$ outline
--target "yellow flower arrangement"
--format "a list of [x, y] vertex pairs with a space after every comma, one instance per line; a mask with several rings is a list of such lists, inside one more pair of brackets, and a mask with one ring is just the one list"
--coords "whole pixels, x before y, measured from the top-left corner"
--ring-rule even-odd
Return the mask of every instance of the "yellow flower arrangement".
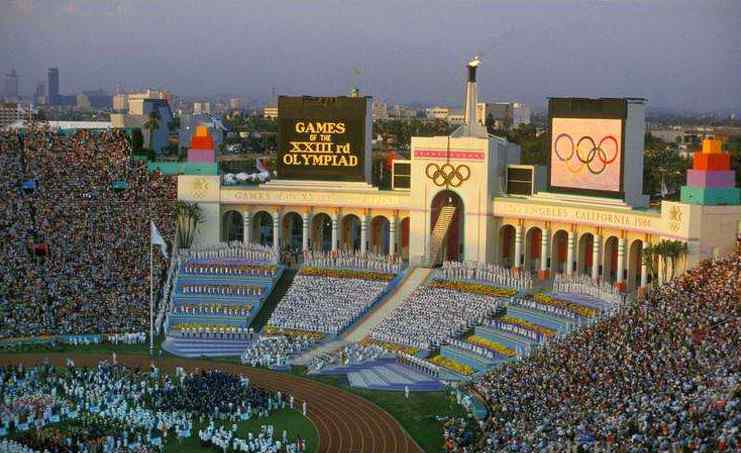
[[569, 311], [583, 317], [590, 318], [596, 317], [599, 313], [597, 309], [579, 304], [554, 298], [541, 292], [533, 294], [533, 298], [536, 302], [541, 304], [555, 307]]
[[466, 341], [472, 344], [484, 347], [485, 348], [507, 357], [514, 357], [517, 353], [512, 349], [499, 343], [495, 342], [483, 337], [472, 335], [467, 338]]
[[377, 281], [389, 281], [394, 278], [394, 274], [365, 271], [361, 271], [344, 269], [322, 268], [318, 267], [304, 266], [298, 274], [302, 275], [335, 278], [358, 279]]
[[479, 283], [473, 283], [457, 281], [443, 280], [435, 280], [429, 285], [434, 288], [440, 288], [453, 290], [465, 293], [470, 293], [492, 297], [511, 297], [518, 292], [514, 289], [507, 289]]
[[509, 316], [504, 316], [498, 320], [504, 323], [513, 325], [538, 333], [547, 337], [550, 337], [556, 335], [556, 331], [552, 329], [517, 318]]
[[394, 343], [383, 342], [383, 341], [373, 339], [369, 337], [366, 337], [359, 343], [363, 346], [367, 346], [373, 344], [381, 347], [393, 353], [398, 352], [403, 352], [410, 355], [416, 355], [420, 351], [416, 348], [409, 346], [401, 345]]
[[316, 340], [320, 340], [324, 337], [324, 333], [294, 329], [283, 328], [271, 325], [266, 325], [262, 331], [262, 335], [267, 336], [277, 336], [300, 337], [307, 337]]
[[429, 359], [430, 362], [437, 365], [467, 376], [474, 373], [474, 369], [467, 365], [440, 355], [438, 355]]

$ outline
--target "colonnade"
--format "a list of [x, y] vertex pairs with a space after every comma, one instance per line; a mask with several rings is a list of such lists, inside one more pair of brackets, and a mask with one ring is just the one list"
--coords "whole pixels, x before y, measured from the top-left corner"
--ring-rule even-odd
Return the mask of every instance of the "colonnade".
[[[525, 221], [513, 224], [507, 223], [500, 227], [498, 236], [499, 242], [494, 263], [537, 273], [540, 279], [547, 279], [554, 273], [563, 273], [569, 276], [588, 275], [595, 281], [608, 281], [618, 287], [630, 290], [648, 286], [648, 269], [642, 258], [649, 244], [646, 236], [628, 240], [626, 231], [613, 231], [609, 234], [603, 230], [581, 232], [574, 226], [568, 229], [556, 228], [552, 230], [550, 226], [526, 226]], [[565, 241], [565, 257], [562, 255]]]
[[[318, 211], [314, 212], [306, 211], [266, 209], [242, 210], [228, 210], [224, 215], [237, 213], [241, 214], [243, 225], [241, 239], [246, 242], [261, 242], [272, 243], [274, 250], [279, 251], [289, 238], [285, 238], [282, 223], [287, 215], [296, 214], [301, 223], [301, 250], [323, 249], [324, 224], [313, 225], [316, 216], [327, 216], [331, 226], [331, 244], [327, 250], [336, 251], [340, 249], [354, 248], [362, 253], [372, 252], [394, 255], [401, 254], [400, 234], [400, 217], [397, 212], [392, 216], [381, 214], [372, 215], [368, 213], [358, 216], [353, 212], [342, 213], [338, 211]], [[352, 243], [354, 226], [350, 217], [359, 218], [359, 247], [354, 247]], [[268, 215], [272, 223], [272, 237], [263, 238], [258, 228], [264, 227], [267, 219]], [[351, 231], [343, 233], [343, 221]], [[236, 239], [224, 237], [223, 240]], [[256, 220], [258, 215], [263, 217]]]

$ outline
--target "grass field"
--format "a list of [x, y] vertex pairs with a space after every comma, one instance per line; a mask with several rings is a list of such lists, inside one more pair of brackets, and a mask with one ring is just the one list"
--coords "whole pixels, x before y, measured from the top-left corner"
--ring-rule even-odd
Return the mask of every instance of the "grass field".
[[450, 393], [444, 391], [432, 392], [411, 392], [408, 400], [402, 392], [370, 390], [351, 388], [345, 378], [304, 376], [304, 369], [294, 368], [292, 374], [314, 379], [326, 384], [332, 385], [371, 401], [392, 415], [415, 440], [425, 452], [432, 453], [440, 451], [443, 444], [442, 431], [442, 423], [435, 419], [439, 416], [458, 417], [467, 416], [464, 408], [456, 403]]
[[[305, 440], [308, 452], [316, 452], [318, 448], [318, 434], [313, 424], [298, 411], [289, 409], [283, 409], [273, 412], [270, 417], [252, 419], [238, 424], [236, 438], [248, 439], [248, 433], [252, 432], [254, 436], [260, 432], [262, 425], [274, 425], [274, 438], [281, 439], [283, 430], [287, 430], [289, 442], [294, 441], [298, 435]], [[166, 444], [166, 451], [171, 451], [179, 453], [198, 453], [211, 450], [201, 447], [197, 430], [206, 428], [209, 423], [193, 426], [193, 437], [184, 440], [170, 439]], [[232, 425], [226, 424], [227, 429]]]

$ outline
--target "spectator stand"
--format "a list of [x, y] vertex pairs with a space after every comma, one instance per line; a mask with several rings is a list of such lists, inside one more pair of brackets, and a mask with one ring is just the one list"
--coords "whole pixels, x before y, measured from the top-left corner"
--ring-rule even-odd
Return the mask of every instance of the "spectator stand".
[[184, 251], [179, 256], [172, 291], [172, 300], [165, 324], [166, 339], [162, 348], [174, 354], [187, 357], [214, 356], [239, 356], [255, 337], [255, 333], [249, 327], [282, 274], [285, 266], [279, 265], [272, 250], [256, 244], [222, 244]]

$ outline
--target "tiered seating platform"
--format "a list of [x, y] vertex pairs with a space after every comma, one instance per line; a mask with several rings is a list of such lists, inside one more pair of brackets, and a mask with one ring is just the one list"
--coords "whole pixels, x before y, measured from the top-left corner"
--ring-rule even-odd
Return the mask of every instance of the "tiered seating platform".
[[[283, 273], [284, 268], [279, 265], [271, 275], [257, 274], [239, 274], [212, 272], [186, 272], [185, 269], [194, 264], [227, 264], [269, 266], [265, 263], [256, 263], [244, 258], [217, 257], [217, 258], [191, 259], [179, 266], [174, 282], [173, 303], [174, 311], [169, 312], [167, 322], [167, 336], [162, 348], [174, 354], [186, 357], [217, 356], [239, 356], [249, 343], [246, 331], [257, 315]], [[210, 336], [201, 339], [198, 335], [180, 335], [177, 325], [221, 327], [237, 329], [245, 334], [238, 336], [226, 336], [222, 338]], [[262, 288], [257, 294], [185, 293], [184, 288], [190, 286], [241, 286]], [[224, 314], [216, 312], [182, 312], [177, 309], [185, 305], [192, 306], [209, 306], [218, 305], [238, 307], [248, 305], [252, 308], [245, 314]]]
[[212, 339], [205, 339], [175, 336], [168, 335], [161, 347], [169, 353], [182, 357], [193, 358], [203, 357], [238, 356], [245, 350], [250, 343], [250, 340], [234, 340]]

